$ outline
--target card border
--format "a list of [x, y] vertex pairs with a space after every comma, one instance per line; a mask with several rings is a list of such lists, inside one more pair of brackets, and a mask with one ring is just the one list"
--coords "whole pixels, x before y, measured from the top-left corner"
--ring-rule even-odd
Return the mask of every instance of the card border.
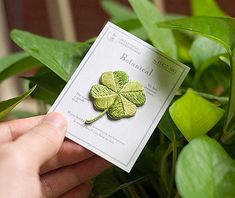
[[55, 111], [60, 103], [61, 101], [67, 93], [69, 89], [73, 84], [77, 77], [84, 67], [96, 49], [107, 33], [111, 28], [114, 29], [120, 33], [123, 34], [136, 42], [137, 42], [145, 47], [146, 47], [152, 51], [157, 54], [159, 54], [165, 58], [166, 59], [172, 62], [183, 69], [179, 77], [170, 91], [168, 96], [167, 97], [151, 123], [145, 134], [143, 136], [141, 140], [131, 156], [128, 162], [128, 163], [121, 162], [121, 161], [101, 150], [95, 146], [74, 135], [74, 134], [68, 131], [67, 130], [68, 135], [72, 136], [77, 139], [78, 139], [83, 142], [104, 154], [109, 157], [118, 162], [126, 167], [128, 167], [133, 158], [146, 137], [153, 125], [156, 120], [164, 107], [169, 98], [172, 94], [172, 91], [175, 89], [179, 82], [182, 78], [182, 76], [185, 72], [187, 69], [189, 72], [189, 68], [182, 64], [183, 63], [178, 62], [171, 58], [167, 56], [152, 46], [145, 42], [141, 40], [137, 37], [132, 35], [124, 30], [109, 22], [105, 26], [106, 28], [97, 43], [94, 43], [95, 46], [93, 47], [91, 53], [87, 52], [88, 56], [87, 56], [85, 61], [80, 63], [79, 67], [79, 70], [73, 78], [71, 82], [64, 92], [55, 105], [52, 106], [50, 111]]

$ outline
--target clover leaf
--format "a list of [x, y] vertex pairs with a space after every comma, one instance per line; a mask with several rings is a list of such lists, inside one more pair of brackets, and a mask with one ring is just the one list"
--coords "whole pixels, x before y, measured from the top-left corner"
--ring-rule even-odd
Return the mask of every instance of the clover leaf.
[[146, 98], [143, 92], [144, 89], [141, 83], [137, 81], [133, 81], [129, 82], [129, 78], [127, 74], [123, 71], [113, 71], [115, 72], [107, 71], [109, 72], [104, 72], [101, 76], [100, 80], [100, 84], [93, 85], [90, 91], [90, 95], [93, 100], [94, 107], [98, 110], [103, 111], [96, 117], [92, 119], [88, 119], [84, 122], [87, 124], [90, 124], [100, 119], [103, 115], [107, 113], [110, 118], [116, 120], [121, 118], [134, 116], [137, 110], [137, 107], [144, 105]]

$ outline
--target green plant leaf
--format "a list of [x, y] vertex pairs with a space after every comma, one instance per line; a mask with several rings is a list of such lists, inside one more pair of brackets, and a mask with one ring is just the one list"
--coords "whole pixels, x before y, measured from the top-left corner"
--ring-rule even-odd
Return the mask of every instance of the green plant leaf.
[[197, 92], [199, 95], [208, 100], [210, 100], [218, 102], [222, 104], [223, 105], [227, 104], [228, 102], [228, 97], [217, 96], [210, 94], [201, 92]]
[[28, 54], [24, 52], [19, 52], [0, 59], [0, 82], [8, 78], [9, 77], [16, 75], [16, 74], [24, 72], [40, 66], [41, 66], [41, 63], [32, 57]]
[[128, 187], [129, 186], [144, 179], [144, 177], [142, 177], [120, 184], [122, 183], [118, 180], [117, 173], [116, 171], [115, 173], [115, 168], [110, 168], [112, 169], [107, 170], [103, 173], [94, 179], [94, 191], [96, 195], [96, 196], [109, 197], [111, 196], [120, 190], [121, 190]]
[[122, 21], [129, 19], [137, 19], [137, 17], [133, 11], [126, 6], [123, 5], [117, 2], [110, 0], [102, 0], [101, 3], [102, 7], [111, 17], [113, 22], [117, 22]]
[[64, 87], [66, 83], [65, 81], [48, 69], [46, 68], [42, 68], [37, 74], [32, 77], [23, 77], [26, 79], [30, 81], [30, 87], [32, 87], [35, 85], [37, 85], [37, 87], [33, 93], [32, 92], [32, 97], [43, 101], [47, 104], [53, 104], [53, 103], [60, 93]]
[[217, 141], [206, 136], [201, 136], [191, 141], [183, 150], [180, 154], [177, 162], [176, 173], [176, 181], [178, 189], [182, 197], [189, 198], [219, 198], [223, 197], [226, 198], [230, 198], [234, 197], [235, 193], [235, 163], [233, 159], [228, 156], [228, 155], [222, 147]]
[[14, 119], [18, 119], [27, 118], [39, 115], [37, 113], [25, 110], [13, 110], [8, 114], [7, 118]]
[[192, 43], [194, 39], [194, 37], [191, 33], [183, 31], [173, 30], [175, 31], [172, 31], [174, 36], [176, 45], [177, 47], [178, 57], [179, 61], [186, 63], [191, 63], [192, 59], [191, 57], [190, 50]]
[[68, 80], [77, 67], [83, 57], [91, 45], [87, 43], [77, 43], [67, 42], [50, 39], [27, 32], [19, 30], [13, 30], [11, 33], [11, 37], [15, 43], [23, 49], [29, 54], [38, 60], [42, 63], [49, 68], [59, 76], [66, 81]]
[[[197, 81], [194, 82], [195, 89], [199, 90], [203, 92], [208, 93], [226, 96], [230, 95], [229, 94], [230, 84], [230, 80], [228, 77], [230, 74], [230, 69], [227, 65], [223, 64], [221, 61], [215, 61], [211, 66], [206, 69], [200, 74], [196, 74], [200, 79], [198, 77]], [[219, 88], [222, 88], [220, 91]], [[196, 79], [197, 78], [193, 79], [196, 80]], [[217, 91], [218, 89], [219, 91], [219, 92]]]
[[140, 38], [143, 40], [147, 40], [148, 38], [146, 32], [142, 26], [141, 22], [139, 20], [134, 12], [126, 6], [123, 5], [115, 1], [111, 0], [104, 0], [100, 2], [103, 8], [111, 17], [111, 21], [120, 27]]
[[201, 97], [195, 92], [193, 90], [189, 89], [182, 97], [172, 104], [169, 110], [172, 118], [174, 122], [186, 139], [189, 141], [194, 138], [204, 134], [206, 133], [220, 120], [224, 113], [224, 110], [218, 107], [214, 104]]
[[214, 0], [191, 0], [191, 4], [192, 12], [194, 16], [221, 16], [221, 17], [225, 16], [225, 13], [222, 11]]
[[142, 177], [120, 184], [122, 183], [118, 180], [118, 177], [114, 174], [117, 174], [114, 168], [113, 168], [106, 171], [97, 177], [96, 177], [94, 182], [95, 190], [94, 188], [95, 193], [98, 197], [101, 196], [105, 198], [105, 197], [109, 197], [113, 195], [120, 190], [124, 189], [133, 184], [143, 180], [146, 178]]
[[230, 61], [228, 55], [229, 54], [224, 54], [220, 56], [219, 55], [219, 59], [229, 66], [230, 68]]
[[0, 119], [1, 119], [7, 115], [12, 109], [22, 101], [33, 92], [36, 87], [35, 85], [33, 88], [32, 88], [22, 95], [21, 96], [9, 99], [10, 100], [2, 101], [0, 103]]
[[142, 28], [142, 25], [138, 19], [127, 19], [129, 20], [124, 20], [116, 23], [118, 26], [126, 30], [127, 31], [131, 32], [132, 31], [137, 29]]
[[[208, 67], [209, 67], [214, 60], [218, 59], [218, 55], [219, 55], [226, 52], [225, 51], [222, 47], [222, 46], [215, 42], [206, 38], [198, 36], [195, 40], [191, 48], [191, 52], [194, 66], [197, 71], [196, 80], [196, 84], [199, 79], [202, 72]], [[224, 17], [226, 16], [214, 0], [191, 0], [192, 12], [194, 16], [209, 16]]]
[[109, 194], [114, 191], [121, 185], [119, 180], [118, 179], [115, 175], [115, 169], [113, 168], [111, 168], [105, 171], [94, 179], [94, 188], [93, 190], [96, 196], [105, 195]]
[[147, 34], [145, 30], [142, 26], [141, 22], [137, 19], [129, 19], [121, 21], [120, 21], [116, 23], [116, 25], [122, 28], [131, 33], [139, 38], [141, 38], [143, 40], [148, 40], [148, 38]]
[[218, 60], [219, 56], [220, 55], [226, 53], [226, 51], [222, 46], [215, 42], [207, 38], [199, 36], [193, 43], [191, 47], [191, 53], [193, 64], [197, 72], [201, 74], [202, 72], [216, 60]]
[[100, 84], [93, 85], [90, 91], [90, 94], [93, 99], [93, 104], [97, 110], [103, 110], [103, 112], [95, 118], [86, 120], [86, 123], [89, 124], [94, 122], [100, 118], [107, 112], [111, 119], [117, 119], [122, 119], [121, 118], [134, 116], [137, 110], [137, 106], [141, 106], [144, 105], [146, 98], [143, 92], [144, 88], [138, 81], [133, 81], [129, 82], [129, 77], [125, 72], [121, 71], [117, 71], [113, 72], [104, 72], [101, 76], [100, 80]]
[[231, 54], [235, 46], [235, 36], [234, 38], [235, 30], [235, 19], [226, 17], [218, 17], [200, 16], [196, 16], [194, 17], [189, 17], [181, 19], [173, 20], [159, 23], [158, 26], [161, 27], [167, 28], [178, 29], [186, 30], [195, 32], [215, 41], [220, 43], [221, 45], [225, 47], [227, 51]]
[[166, 111], [158, 125], [158, 127], [162, 133], [168, 137], [170, 141], [171, 140], [172, 141], [179, 138], [180, 136], [179, 130], [178, 129], [175, 125], [171, 117], [170, 116], [169, 111]]
[[173, 35], [171, 31], [169, 30], [164, 30], [157, 27], [155, 23], [160, 22], [165, 20], [164, 16], [157, 10], [155, 6], [148, 1], [144, 0], [129, 0], [129, 1], [133, 8], [136, 14], [141, 22], [147, 33], [154, 46], [168, 55], [174, 58], [178, 57], [177, 56], [177, 50]]
[[[143, 150], [137, 160], [132, 171], [133, 176], [140, 175], [152, 175], [156, 174], [157, 175], [155, 171], [156, 171], [156, 164], [159, 163], [160, 163], [158, 156], [156, 156], [154, 150], [155, 150], [155, 146], [151, 151], [150, 147], [150, 143], [148, 143]], [[155, 141], [155, 140], [156, 139], [152, 140]]]
[[109, 193], [103, 196], [105, 197], [109, 197], [120, 190], [124, 189], [131, 185], [135, 183], [137, 183], [145, 179], [145, 177], [140, 177], [140, 178], [124, 183], [123, 183], [115, 189]]

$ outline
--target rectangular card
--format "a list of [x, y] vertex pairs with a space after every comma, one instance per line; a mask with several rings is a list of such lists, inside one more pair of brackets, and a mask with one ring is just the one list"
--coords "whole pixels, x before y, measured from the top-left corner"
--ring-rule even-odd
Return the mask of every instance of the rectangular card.
[[[160, 52], [150, 45], [113, 24], [108, 22], [88, 52], [71, 78], [53, 105], [50, 110], [60, 112], [66, 116], [68, 120], [68, 128], [66, 136], [81, 145], [126, 171], [129, 172], [137, 159], [160, 120], [181, 84], [189, 71], [188, 67], [172, 59], [166, 55]], [[86, 124], [85, 121], [100, 114], [103, 111], [96, 109], [105, 106], [110, 107], [101, 118], [91, 124]], [[104, 83], [93, 90], [98, 97], [96, 100], [92, 98], [90, 92], [93, 85]], [[122, 76], [124, 71], [129, 77], [129, 81], [135, 83], [128, 83], [126, 78]], [[145, 95], [145, 103], [143, 103], [143, 92]], [[116, 118], [128, 116], [132, 116], [119, 119]], [[143, 90], [138, 89], [142, 84]], [[102, 81], [100, 78], [103, 73], [104, 73]], [[139, 105], [137, 100], [142, 100]], [[123, 71], [114, 73], [116, 71]]]

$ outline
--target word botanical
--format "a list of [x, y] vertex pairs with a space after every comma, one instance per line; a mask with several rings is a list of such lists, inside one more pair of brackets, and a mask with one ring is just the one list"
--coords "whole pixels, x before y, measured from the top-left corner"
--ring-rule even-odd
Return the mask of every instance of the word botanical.
[[137, 69], [142, 72], [149, 76], [152, 74], [153, 70], [154, 69], [148, 70], [144, 68], [144, 67], [137, 64], [132, 60], [134, 59], [129, 58], [127, 54], [125, 53], [123, 53], [120, 59], [123, 61], [124, 61], [128, 64], [136, 69]]

